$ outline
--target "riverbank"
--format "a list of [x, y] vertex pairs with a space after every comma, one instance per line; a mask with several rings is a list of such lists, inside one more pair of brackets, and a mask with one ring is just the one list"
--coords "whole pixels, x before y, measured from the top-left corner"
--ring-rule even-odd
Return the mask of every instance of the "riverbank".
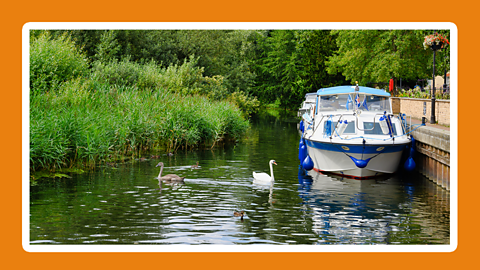
[[93, 167], [98, 164], [116, 161], [125, 157], [142, 158], [143, 153], [158, 149], [168, 152], [205, 145], [212, 146], [229, 138], [236, 139], [250, 126], [242, 113], [233, 103], [226, 101], [213, 101], [203, 96], [181, 96], [160, 88], [153, 91], [140, 91], [136, 89], [112, 86], [98, 87], [87, 81], [73, 81], [57, 91], [32, 96], [30, 104], [30, 171], [47, 170], [54, 171], [62, 168], [81, 167]]

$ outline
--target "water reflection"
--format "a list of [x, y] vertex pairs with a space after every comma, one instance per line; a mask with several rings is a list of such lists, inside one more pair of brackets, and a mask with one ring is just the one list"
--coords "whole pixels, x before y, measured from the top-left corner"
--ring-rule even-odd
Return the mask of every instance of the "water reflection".
[[[405, 175], [394, 175], [379, 179], [361, 181], [313, 172], [306, 174], [299, 169], [299, 195], [312, 214], [313, 224], [312, 230], [320, 237], [319, 242], [345, 244], [389, 244], [412, 243], [449, 243], [449, 232], [448, 225], [449, 221], [448, 208], [449, 193], [443, 190], [417, 174], [411, 181], [406, 181]], [[436, 190], [443, 194], [444, 198], [426, 198], [423, 189], [418, 194], [416, 189], [421, 189], [426, 187], [431, 190]], [[430, 215], [430, 219], [426, 219], [426, 215], [420, 214], [426, 212], [430, 213], [432, 207], [440, 207], [445, 215], [441, 216]], [[423, 227], [422, 224], [429, 224]]]
[[268, 198], [268, 203], [270, 203], [272, 205], [274, 201], [273, 200], [273, 193], [274, 181], [269, 183], [266, 182], [256, 181], [254, 179], [253, 184], [253, 189], [264, 191], [267, 191], [267, 189], [269, 193]]

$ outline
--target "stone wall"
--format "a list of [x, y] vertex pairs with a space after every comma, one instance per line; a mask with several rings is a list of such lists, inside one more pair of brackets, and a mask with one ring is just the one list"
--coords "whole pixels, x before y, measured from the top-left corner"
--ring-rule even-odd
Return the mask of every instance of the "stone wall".
[[[426, 117], [428, 123], [431, 117], [431, 99], [404, 98], [392, 97], [392, 109], [394, 114], [403, 113], [413, 118], [421, 120], [423, 116]], [[437, 123], [443, 125], [450, 126], [450, 100], [436, 100], [435, 105], [435, 116]], [[424, 103], [426, 106], [425, 116], [424, 114]]]
[[449, 131], [441, 130], [436, 128], [425, 126], [421, 126], [412, 132], [412, 136], [416, 139], [416, 149], [418, 153], [414, 158], [417, 165], [417, 170], [419, 171], [432, 181], [441, 186], [447, 190], [450, 190], [450, 135]]

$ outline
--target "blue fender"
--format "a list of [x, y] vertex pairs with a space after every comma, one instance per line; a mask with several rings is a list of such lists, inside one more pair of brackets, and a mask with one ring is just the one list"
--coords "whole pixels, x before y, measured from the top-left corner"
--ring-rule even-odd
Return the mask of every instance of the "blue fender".
[[314, 167], [314, 163], [312, 159], [311, 159], [309, 155], [306, 155], [306, 157], [302, 163], [303, 168], [308, 171], [313, 169]]
[[415, 156], [416, 149], [416, 145], [415, 140], [412, 135], [411, 137], [411, 142], [410, 149], [410, 153], [409, 153], [412, 158]]
[[305, 145], [301, 141], [299, 148], [299, 152], [298, 157], [300, 161], [306, 160], [305, 159], [307, 155], [307, 149]]
[[360, 159], [356, 159], [355, 157], [350, 156], [350, 157], [355, 164], [358, 168], [365, 168], [368, 164], [368, 162], [372, 159], [370, 158], [369, 158], [365, 160]]
[[412, 157], [409, 157], [406, 161], [404, 165], [404, 167], [408, 172], [409, 170], [409, 172], [414, 170], [416, 166], [416, 165]]

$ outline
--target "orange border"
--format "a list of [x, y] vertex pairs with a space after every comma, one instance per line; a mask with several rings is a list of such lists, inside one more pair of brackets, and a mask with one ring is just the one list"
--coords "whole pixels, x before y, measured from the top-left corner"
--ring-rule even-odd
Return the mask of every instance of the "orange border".
[[[476, 9], [469, 4], [442, 0], [434, 1], [403, 1], [399, 2], [377, 1], [363, 2], [349, 0], [340, 2], [299, 1], [240, 1], [236, 2], [218, 1], [145, 2], [115, 1], [108, 3], [97, 1], [68, 2], [64, 1], [27, 1], [2, 3], [0, 52], [2, 56], [1, 75], [3, 100], [1, 110], [3, 129], [2, 135], [3, 149], [0, 162], [3, 174], [2, 199], [3, 265], [37, 269], [84, 268], [138, 268], [142, 267], [219, 268], [298, 268], [308, 266], [315, 267], [395, 269], [409, 267], [429, 269], [446, 269], [475, 260], [477, 232], [476, 221], [469, 216], [476, 217], [476, 192], [479, 188], [478, 181], [474, 177], [467, 178], [468, 168], [474, 168], [476, 144], [468, 144], [467, 135], [458, 145], [459, 182], [458, 197], [458, 249], [450, 253], [271, 253], [264, 254], [246, 253], [205, 253], [167, 254], [145, 253], [141, 254], [123, 253], [80, 254], [76, 253], [57, 254], [53, 253], [28, 253], [22, 249], [21, 151], [22, 45], [22, 26], [28, 22], [187, 22], [203, 21], [220, 22], [224, 21], [245, 22], [356, 22], [360, 21], [377, 22], [429, 22], [440, 21], [453, 22], [458, 28], [458, 41], [472, 46], [459, 46], [458, 63], [458, 88], [464, 87], [458, 94], [458, 123], [468, 120], [473, 124], [475, 117], [474, 106], [470, 106], [469, 101], [473, 102], [476, 96], [468, 97], [476, 88], [478, 70], [476, 61], [478, 53], [474, 50], [467, 51], [467, 47], [475, 50], [475, 44], [479, 44]], [[457, 137], [463, 138], [460, 132]]]

